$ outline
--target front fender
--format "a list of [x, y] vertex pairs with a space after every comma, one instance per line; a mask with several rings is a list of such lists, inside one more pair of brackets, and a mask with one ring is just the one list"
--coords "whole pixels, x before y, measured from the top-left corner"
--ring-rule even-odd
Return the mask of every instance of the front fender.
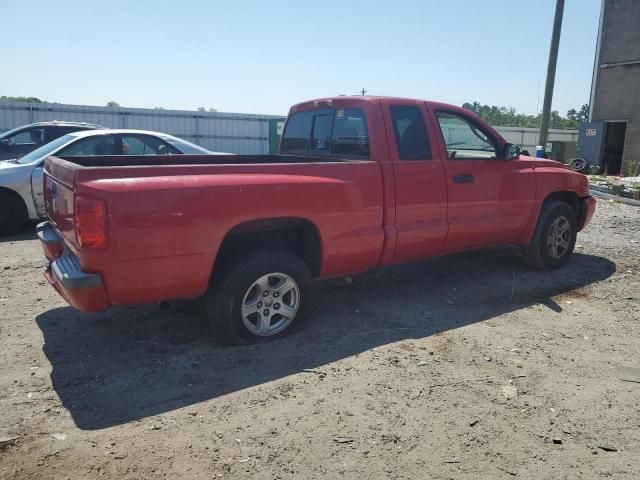
[[18, 194], [22, 199], [26, 206], [29, 218], [34, 220], [39, 218], [33, 201], [31, 189], [31, 175], [34, 167], [30, 165], [9, 164], [6, 162], [1, 162], [0, 169], [0, 188], [4, 188], [12, 191]]
[[543, 205], [546, 200], [555, 196], [570, 195], [580, 202], [589, 196], [589, 186], [587, 177], [579, 173], [568, 170], [564, 167], [560, 168], [546, 165], [541, 167], [537, 167], [535, 171], [536, 177], [536, 197], [534, 209], [528, 227], [517, 244], [528, 245], [532, 238]]

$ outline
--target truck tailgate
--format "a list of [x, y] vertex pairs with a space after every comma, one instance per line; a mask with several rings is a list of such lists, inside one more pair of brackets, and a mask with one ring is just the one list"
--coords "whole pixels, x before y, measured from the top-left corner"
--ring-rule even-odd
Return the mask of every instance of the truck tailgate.
[[76, 241], [74, 227], [74, 184], [77, 167], [72, 163], [64, 161], [58, 159], [58, 161], [54, 163], [47, 160], [44, 175], [44, 187], [45, 207], [47, 215], [53, 226], [63, 237], [68, 245], [76, 247]]

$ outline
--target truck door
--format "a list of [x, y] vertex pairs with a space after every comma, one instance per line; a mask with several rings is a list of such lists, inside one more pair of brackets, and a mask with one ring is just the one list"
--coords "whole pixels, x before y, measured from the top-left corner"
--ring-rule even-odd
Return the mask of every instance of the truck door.
[[431, 145], [436, 145], [436, 136], [423, 102], [397, 99], [384, 107], [384, 118], [395, 183], [396, 221], [397, 236], [395, 254], [398, 259], [407, 259], [431, 255], [442, 251], [447, 232], [446, 213], [447, 209], [446, 184], [442, 160], [433, 154]]
[[440, 141], [443, 148], [439, 149], [445, 165], [448, 207], [447, 217], [449, 229], [445, 246], [446, 252], [481, 246], [506, 243], [516, 240], [528, 225], [535, 197], [535, 177], [530, 162], [516, 159], [502, 160], [502, 143], [474, 119], [460, 112], [437, 110], [435, 114], [441, 135]]

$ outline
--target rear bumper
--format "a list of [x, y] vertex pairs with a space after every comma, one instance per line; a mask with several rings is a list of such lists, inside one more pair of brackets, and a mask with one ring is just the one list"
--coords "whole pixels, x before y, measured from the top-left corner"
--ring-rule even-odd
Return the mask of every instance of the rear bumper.
[[596, 204], [596, 200], [591, 196], [587, 196], [582, 199], [582, 203], [581, 216], [579, 226], [579, 230], [581, 230], [588, 225], [593, 216], [595, 212]]
[[109, 307], [109, 302], [102, 279], [99, 274], [83, 272], [77, 258], [72, 252], [65, 248], [63, 241], [48, 222], [43, 222], [37, 226], [37, 233], [47, 260], [44, 276], [52, 287], [71, 305], [80, 311], [91, 312], [103, 310]]

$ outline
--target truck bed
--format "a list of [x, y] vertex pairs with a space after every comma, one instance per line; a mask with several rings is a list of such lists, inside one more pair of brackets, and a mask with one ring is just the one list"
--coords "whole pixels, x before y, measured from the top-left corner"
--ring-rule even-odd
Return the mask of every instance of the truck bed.
[[[167, 155], [160, 156], [50, 157], [45, 160], [45, 203], [50, 224], [61, 238], [83, 272], [101, 275], [108, 304], [122, 304], [197, 296], [206, 291], [217, 254], [224, 242], [238, 234], [292, 222], [309, 226], [317, 237], [319, 255], [317, 276], [330, 276], [342, 272], [360, 271], [378, 263], [384, 239], [383, 222], [383, 184], [380, 164], [374, 161], [323, 156], [259, 155]], [[77, 241], [78, 198], [87, 198], [104, 204], [105, 245], [99, 248], [84, 248]]]

